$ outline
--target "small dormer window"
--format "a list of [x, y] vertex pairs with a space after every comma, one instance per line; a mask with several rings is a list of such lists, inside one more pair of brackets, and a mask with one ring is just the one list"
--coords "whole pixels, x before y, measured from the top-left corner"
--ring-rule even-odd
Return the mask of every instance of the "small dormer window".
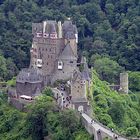
[[53, 33], [55, 34], [50, 34], [50, 38], [54, 39], [57, 38], [57, 34]]
[[80, 82], [82, 83], [80, 84], [85, 84], [85, 80], [84, 80]]
[[43, 35], [44, 38], [48, 38], [49, 36], [49, 34], [45, 33]]
[[38, 37], [42, 37], [42, 33], [37, 33], [36, 37], [37, 36]]
[[73, 63], [73, 61], [70, 61], [70, 63]]
[[42, 59], [37, 59], [37, 67], [42, 67]]
[[58, 70], [62, 70], [63, 66], [63, 62], [62, 61], [58, 61]]

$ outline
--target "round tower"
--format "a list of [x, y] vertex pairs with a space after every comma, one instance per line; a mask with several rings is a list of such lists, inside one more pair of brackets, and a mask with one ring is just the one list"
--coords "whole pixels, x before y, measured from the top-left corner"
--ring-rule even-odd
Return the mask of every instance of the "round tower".
[[126, 72], [122, 73], [120, 73], [120, 91], [125, 92], [123, 93], [128, 93], [128, 73]]

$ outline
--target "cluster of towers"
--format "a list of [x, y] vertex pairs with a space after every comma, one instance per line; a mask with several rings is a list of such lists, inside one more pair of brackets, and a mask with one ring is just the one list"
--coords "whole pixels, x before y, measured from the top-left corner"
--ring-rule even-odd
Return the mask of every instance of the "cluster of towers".
[[57, 80], [61, 79], [65, 80], [69, 79], [75, 69], [77, 69], [77, 52], [78, 34], [77, 29], [75, 25], [73, 25], [71, 20], [66, 20], [62, 25], [60, 21], [58, 23], [55, 21], [45, 21], [41, 23], [33, 23], [32, 27], [33, 41], [31, 51], [31, 58], [30, 67], [32, 67], [40, 69], [45, 77], [45, 84], [52, 83]]
[[32, 31], [33, 37], [32, 46], [30, 50], [31, 57], [30, 64], [29, 68], [23, 69], [21, 70], [16, 79], [16, 88], [15, 92], [10, 93], [11, 99], [15, 101], [14, 96], [18, 99], [25, 97], [25, 98], [32, 97], [39, 95], [45, 86], [52, 85], [57, 81], [70, 81], [70, 90], [69, 94], [72, 98], [72, 104], [73, 108], [78, 108], [79, 106], [86, 109], [87, 103], [87, 93], [89, 90], [91, 85], [91, 81], [87, 64], [85, 59], [81, 62], [83, 66], [83, 70], [81, 72], [77, 66], [77, 61], [78, 57], [77, 52], [78, 34], [76, 24], [75, 26], [69, 18], [62, 24], [59, 20], [58, 22], [49, 20], [45, 21], [41, 23], [32, 23]]
[[[15, 91], [11, 89], [9, 96], [12, 102], [16, 107], [18, 104], [18, 99], [22, 98], [26, 98], [28, 99], [40, 95], [45, 86], [52, 85], [57, 81], [70, 81], [70, 94], [72, 101], [73, 108], [85, 108], [82, 110], [86, 110], [88, 99], [87, 99], [89, 94], [91, 85], [92, 85], [90, 73], [85, 58], [83, 58], [80, 64], [83, 66], [83, 70], [81, 72], [77, 66], [77, 62], [78, 58], [77, 52], [78, 34], [76, 24], [75, 26], [69, 18], [62, 24], [59, 20], [58, 22], [49, 20], [45, 21], [41, 23], [32, 23], [32, 31], [33, 37], [32, 46], [30, 50], [31, 57], [30, 64], [29, 68], [23, 69], [21, 70], [16, 79], [16, 87]], [[127, 93], [128, 91], [128, 85], [125, 81], [127, 76], [121, 74], [121, 90]]]

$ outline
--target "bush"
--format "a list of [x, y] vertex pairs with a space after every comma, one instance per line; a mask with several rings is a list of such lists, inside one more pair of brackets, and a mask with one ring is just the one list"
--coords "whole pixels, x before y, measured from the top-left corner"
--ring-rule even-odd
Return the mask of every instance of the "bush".
[[110, 115], [106, 114], [102, 114], [99, 118], [99, 119], [101, 122], [102, 123], [107, 126], [108, 124], [112, 123], [112, 117], [111, 119]]
[[140, 91], [140, 72], [129, 72], [129, 88], [134, 91]]
[[126, 129], [126, 136], [135, 136], [135, 138], [138, 134], [138, 129], [135, 127], [130, 127]]

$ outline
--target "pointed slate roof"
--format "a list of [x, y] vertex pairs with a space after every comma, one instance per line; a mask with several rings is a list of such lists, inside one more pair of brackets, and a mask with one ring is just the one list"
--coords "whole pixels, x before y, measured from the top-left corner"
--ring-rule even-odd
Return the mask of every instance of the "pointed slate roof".
[[30, 68], [26, 69], [26, 68], [21, 70], [17, 77], [16, 76], [16, 81], [19, 82], [23, 83], [27, 82], [31, 83], [36, 82], [42, 82], [43, 81], [43, 77], [41, 71], [39, 69], [35, 68], [31, 67], [33, 68]]
[[85, 56], [84, 59], [84, 68], [82, 72], [82, 78], [86, 80], [90, 80], [89, 70], [86, 60]]
[[50, 24], [50, 34], [55, 33], [56, 33], [56, 28], [54, 24]]
[[70, 43], [68, 43], [60, 55], [59, 58], [62, 59], [76, 60], [77, 60], [76, 56], [75, 56], [73, 51], [70, 45]]

